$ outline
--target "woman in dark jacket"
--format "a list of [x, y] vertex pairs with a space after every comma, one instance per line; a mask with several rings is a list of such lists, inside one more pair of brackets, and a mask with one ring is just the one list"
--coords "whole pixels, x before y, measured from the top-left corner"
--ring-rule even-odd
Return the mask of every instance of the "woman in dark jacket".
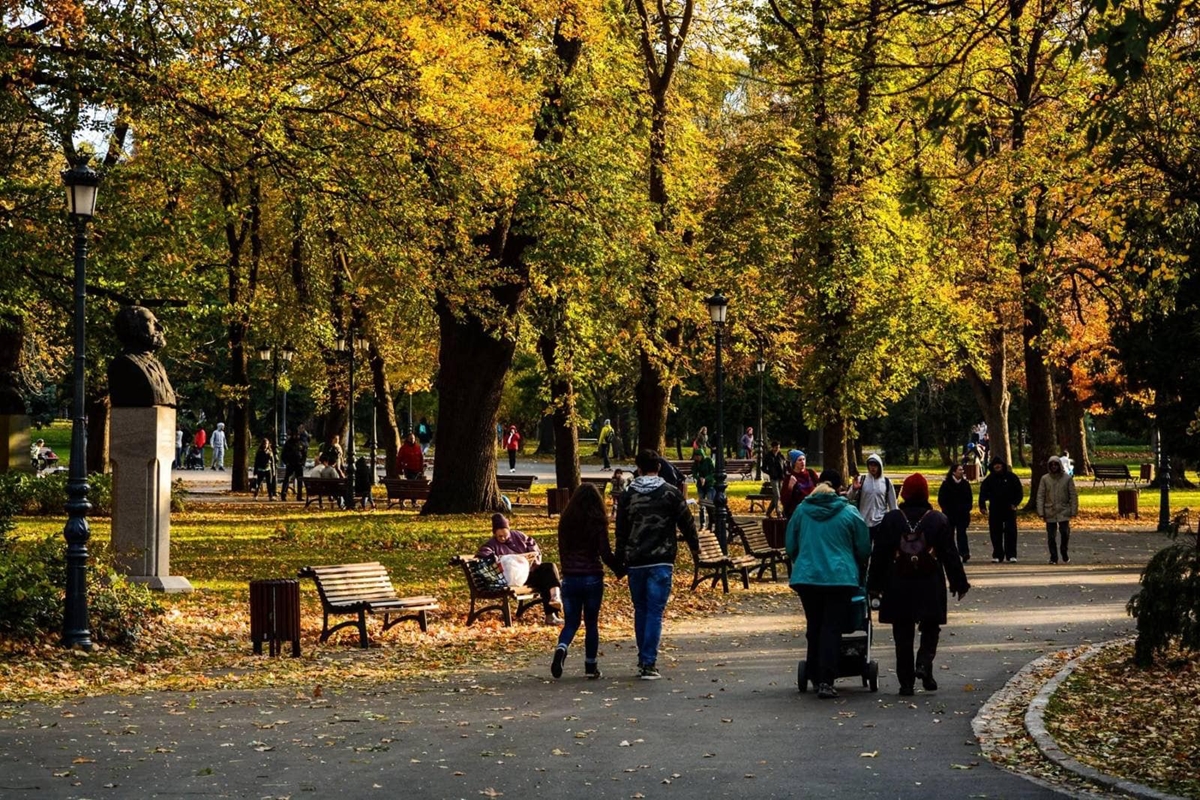
[[[926, 691], [937, 690], [933, 666], [941, 626], [947, 622], [947, 578], [952, 591], [960, 600], [970, 588], [954, 540], [953, 530], [945, 516], [930, 507], [927, 480], [917, 472], [904, 481], [901, 491], [902, 501], [898, 510], [888, 512], [881, 523], [871, 559], [868, 580], [868, 591], [880, 597], [879, 622], [891, 624], [896, 648], [896, 670], [901, 695], [913, 696], [915, 680], [919, 676]], [[918, 626], [922, 635], [914, 663], [913, 644]]]
[[970, 549], [967, 531], [974, 500], [971, 484], [965, 477], [965, 470], [962, 464], [956, 464], [951, 467], [939, 489], [938, 496], [938, 505], [954, 529], [956, 542], [959, 554], [964, 564], [970, 561]]
[[560, 518], [558, 529], [559, 554], [563, 576], [561, 590], [565, 621], [552, 659], [551, 672], [555, 678], [561, 677], [569, 646], [581, 623], [581, 616], [585, 627], [585, 673], [590, 680], [602, 677], [597, 662], [599, 641], [598, 618], [604, 591], [603, 565], [607, 564], [618, 576], [624, 575], [622, 566], [613, 553], [608, 536], [608, 514], [600, 491], [590, 484], [583, 484], [575, 491]]

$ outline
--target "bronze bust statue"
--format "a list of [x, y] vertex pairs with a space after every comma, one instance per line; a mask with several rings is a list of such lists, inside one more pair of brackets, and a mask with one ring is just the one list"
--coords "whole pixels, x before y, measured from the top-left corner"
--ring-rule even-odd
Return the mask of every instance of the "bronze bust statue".
[[110, 400], [113, 407], [129, 407], [176, 406], [177, 400], [164, 368], [153, 353], [165, 346], [164, 329], [150, 310], [140, 306], [125, 306], [118, 311], [115, 321], [115, 332], [123, 347], [123, 353], [112, 360], [108, 370]]

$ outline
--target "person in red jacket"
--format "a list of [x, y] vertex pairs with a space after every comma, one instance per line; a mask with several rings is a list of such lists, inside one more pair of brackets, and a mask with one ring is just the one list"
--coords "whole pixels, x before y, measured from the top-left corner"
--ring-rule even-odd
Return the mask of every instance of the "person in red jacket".
[[516, 459], [517, 453], [521, 446], [522, 438], [514, 424], [510, 424], [504, 436], [503, 442], [504, 446], [507, 451], [510, 468], [510, 473], [515, 473], [516, 469]]
[[412, 480], [424, 478], [424, 460], [421, 446], [413, 433], [409, 433], [406, 437], [397, 454], [397, 469], [405, 479]]

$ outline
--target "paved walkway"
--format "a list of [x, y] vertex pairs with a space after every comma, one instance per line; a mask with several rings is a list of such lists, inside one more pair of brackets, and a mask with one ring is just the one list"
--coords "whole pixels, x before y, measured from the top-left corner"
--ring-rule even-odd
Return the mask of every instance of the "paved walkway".
[[1123, 607], [1135, 589], [1139, 568], [1163, 540], [1154, 534], [1080, 533], [1074, 535], [1071, 566], [1046, 566], [1034, 536], [1023, 537], [1023, 564], [970, 564], [973, 590], [952, 612], [937, 661], [941, 690], [901, 701], [896, 695], [889, 630], [877, 631], [882, 687], [876, 695], [845, 679], [836, 702], [796, 693], [795, 666], [802, 647], [799, 606], [790, 593], [737, 595], [726, 615], [667, 624], [662, 682], [634, 681], [632, 640], [604, 643], [604, 680], [585, 681], [578, 644], [561, 682], [548, 680], [548, 658], [500, 673], [481, 673], [439, 682], [340, 692], [326, 686], [320, 698], [293, 690], [100, 697], [51, 708], [31, 704], [0, 723], [0, 798], [162, 797], [328, 797], [531, 797], [586, 792], [589, 797], [1053, 797], [1053, 793], [991, 765], [979, 755], [969, 723], [979, 706], [1021, 666], [1045, 652], [1127, 634], [1132, 627]]

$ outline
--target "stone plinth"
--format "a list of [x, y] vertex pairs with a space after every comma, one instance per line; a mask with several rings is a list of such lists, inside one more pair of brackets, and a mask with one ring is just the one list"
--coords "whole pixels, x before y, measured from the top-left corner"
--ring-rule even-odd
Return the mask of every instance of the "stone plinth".
[[162, 406], [143, 408], [113, 408], [111, 412], [110, 457], [113, 468], [113, 494], [112, 543], [118, 567], [131, 581], [145, 584], [151, 589], [169, 592], [189, 592], [193, 589], [186, 578], [170, 575], [170, 500], [171, 464], [174, 458], [176, 409]]
[[0, 472], [16, 471], [33, 472], [30, 454], [31, 439], [30, 434], [30, 417], [23, 415], [0, 415]]

